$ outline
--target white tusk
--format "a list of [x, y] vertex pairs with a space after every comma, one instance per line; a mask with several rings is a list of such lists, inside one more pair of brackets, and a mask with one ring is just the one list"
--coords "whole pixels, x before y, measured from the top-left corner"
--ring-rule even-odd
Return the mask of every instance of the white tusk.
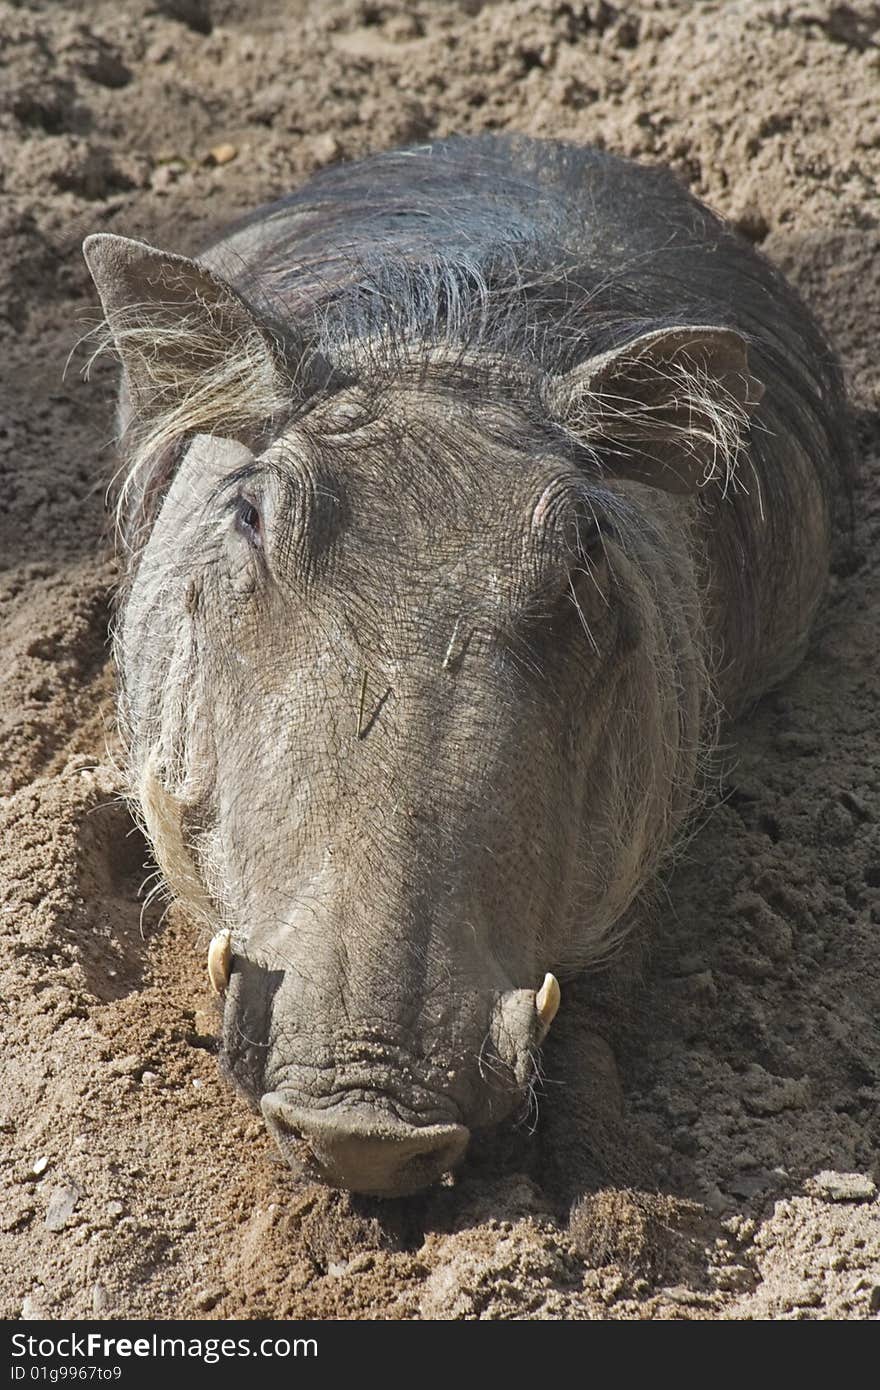
[[208, 947], [207, 964], [207, 972], [212, 989], [219, 995], [224, 995], [229, 982], [232, 953], [231, 948], [231, 934], [229, 929], [223, 929], [213, 937]]
[[558, 1011], [561, 1000], [561, 993], [559, 983], [553, 974], [547, 973], [540, 989], [535, 995], [535, 1007], [540, 1021], [545, 1029], [549, 1029]]

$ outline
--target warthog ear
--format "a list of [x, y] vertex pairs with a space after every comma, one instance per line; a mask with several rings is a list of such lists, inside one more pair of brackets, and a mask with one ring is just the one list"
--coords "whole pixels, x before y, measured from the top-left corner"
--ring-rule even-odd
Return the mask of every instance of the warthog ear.
[[674, 493], [689, 493], [712, 481], [731, 482], [750, 416], [763, 395], [763, 384], [749, 373], [746, 343], [737, 332], [720, 326], [684, 326], [658, 330], [640, 336], [622, 346], [588, 360], [561, 376], [550, 378], [544, 392], [552, 416], [583, 444], [598, 452], [608, 475], [639, 481]]
[[175, 433], [221, 432], [234, 437], [271, 415], [291, 398], [291, 386], [305, 357], [298, 344], [294, 362], [292, 347], [264, 325], [231, 286], [192, 259], [162, 251], [140, 242], [110, 234], [89, 235], [82, 248], [99, 294], [111, 337], [122, 362], [134, 417], [140, 429], [147, 431], [160, 419], [174, 421]]

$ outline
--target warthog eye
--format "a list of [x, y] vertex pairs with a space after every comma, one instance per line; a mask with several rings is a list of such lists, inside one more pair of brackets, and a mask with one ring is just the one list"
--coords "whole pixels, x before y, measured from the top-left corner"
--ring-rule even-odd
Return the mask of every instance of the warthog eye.
[[236, 505], [235, 522], [237, 528], [252, 545], [262, 545], [261, 524], [261, 518], [258, 510], [247, 498], [239, 498]]

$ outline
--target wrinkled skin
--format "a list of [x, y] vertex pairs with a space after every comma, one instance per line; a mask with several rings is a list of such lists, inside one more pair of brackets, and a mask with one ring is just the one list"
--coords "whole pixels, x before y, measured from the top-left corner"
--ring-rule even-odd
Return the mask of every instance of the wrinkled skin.
[[[397, 431], [369, 418], [343, 393], [302, 431], [293, 429], [257, 458], [243, 446], [201, 438], [190, 448], [148, 545], [124, 631], [131, 686], [138, 686], [137, 649], [156, 670], [157, 640], [186, 644], [187, 697], [201, 712], [187, 756], [206, 792], [190, 813], [190, 830], [214, 827], [202, 849], [215, 897], [233, 904], [237, 942], [246, 942], [225, 1003], [224, 1047], [230, 1075], [262, 1106], [284, 1149], [296, 1147], [284, 1117], [316, 1112], [309, 1132], [338, 1111], [361, 1108], [401, 1131], [402, 1173], [375, 1173], [371, 1186], [415, 1187], [461, 1154], [469, 1128], [491, 1123], [522, 1103], [541, 1033], [533, 1002], [560, 924], [571, 911], [583, 774], [570, 752], [577, 736], [588, 752], [590, 718], [605, 701], [619, 615], [607, 602], [608, 577], [596, 528], [579, 529], [577, 474], [511, 403], [468, 410], [449, 389], [433, 401], [413, 386], [405, 403], [408, 451], [394, 448]], [[325, 1140], [323, 1169], [339, 1182], [356, 1180]], [[412, 1127], [434, 1127], [431, 1153], [412, 1152]], [[187, 612], [185, 635], [167, 628], [173, 599]], [[258, 535], [241, 523], [247, 502], [260, 510]], [[473, 517], [497, 518], [475, 544]], [[162, 599], [154, 608], [149, 583], [153, 566]], [[603, 659], [584, 638], [585, 619]]]
[[[563, 371], [520, 356], [508, 325], [522, 298], [517, 271], [490, 348], [435, 334], [436, 316], [360, 344], [349, 327], [337, 334], [337, 362], [311, 351], [292, 309], [280, 329], [253, 300], [271, 257], [253, 230], [197, 262], [104, 234], [85, 247], [124, 369], [122, 420], [132, 444], [124, 504], [132, 553], [117, 643], [133, 791], [169, 886], [208, 933], [232, 933], [221, 1052], [227, 1074], [261, 1112], [292, 1166], [357, 1191], [395, 1196], [421, 1188], [461, 1161], [471, 1132], [529, 1110], [537, 1053], [550, 1020], [535, 997], [546, 971], [573, 972], [607, 951], [631, 902], [661, 861], [692, 804], [700, 760], [715, 741], [719, 701], [731, 710], [797, 660], [826, 574], [835, 378], [818, 395], [802, 364], [824, 362], [805, 312], [739, 242], [729, 242], [730, 276], [746, 264], [739, 301], [749, 333], [740, 334], [707, 290], [701, 313], [677, 322], [663, 296], [681, 291], [644, 272], [656, 316], [610, 314], [598, 344], [557, 345]], [[671, 185], [657, 226], [658, 245], [671, 245], [672, 212], [681, 218], [689, 277], [696, 275], [694, 218], [704, 218], [706, 284], [718, 280], [720, 225]], [[589, 213], [648, 233], [616, 198], [616, 180], [630, 180], [637, 207], [644, 175], [582, 151], [584, 179], [598, 162]], [[775, 334], [784, 310], [799, 348], [785, 359]], [[478, 154], [467, 142], [450, 143], [451, 177]], [[282, 264], [296, 263], [297, 209]], [[763, 313], [773, 319], [762, 346], [751, 356]], [[415, 165], [411, 153], [400, 164], [405, 191]], [[466, 293], [450, 269], [440, 288]], [[754, 412], [762, 424], [743, 462]], [[773, 545], [766, 544], [765, 500], [773, 517]]]

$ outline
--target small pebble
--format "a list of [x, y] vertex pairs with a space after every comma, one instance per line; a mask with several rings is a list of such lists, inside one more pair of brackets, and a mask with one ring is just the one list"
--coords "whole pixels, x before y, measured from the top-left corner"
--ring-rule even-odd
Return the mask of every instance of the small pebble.
[[129, 1054], [122, 1057], [110, 1060], [109, 1069], [113, 1074], [122, 1075], [130, 1075], [136, 1072], [140, 1065], [140, 1060], [135, 1054]]
[[766, 1169], [761, 1168], [754, 1172], [735, 1174], [726, 1184], [727, 1190], [737, 1197], [747, 1200], [767, 1191], [768, 1187], [772, 1187], [772, 1179]]
[[150, 186], [154, 192], [161, 193], [167, 192], [170, 187], [178, 180], [182, 171], [182, 166], [169, 164], [160, 166], [153, 171], [150, 178]]
[[159, 1081], [159, 1077], [157, 1073], [151, 1070], [145, 1070], [142, 1074], [141, 1079], [142, 1085], [149, 1086], [155, 1085]]
[[22, 1320], [44, 1320], [48, 1315], [46, 1306], [40, 1294], [28, 1294], [23, 1301], [20, 1315]]
[[329, 164], [339, 159], [342, 152], [342, 148], [335, 136], [329, 133], [325, 133], [315, 137], [311, 142], [311, 151], [316, 162], [321, 165]]
[[664, 1287], [663, 1293], [667, 1300], [673, 1303], [685, 1306], [696, 1305], [710, 1301], [705, 1293], [690, 1289], [683, 1285]]
[[210, 149], [209, 154], [210, 160], [216, 165], [224, 165], [230, 162], [236, 158], [239, 152], [236, 145], [229, 143], [220, 143]]
[[106, 1289], [100, 1282], [96, 1282], [93, 1287], [92, 1292], [92, 1308], [95, 1315], [99, 1316], [106, 1313], [110, 1305], [110, 1298]]
[[148, 47], [144, 55], [146, 64], [160, 64], [168, 62], [174, 55], [174, 47], [169, 41], [162, 39], [155, 42]]
[[65, 1228], [68, 1224], [81, 1194], [80, 1190], [73, 1182], [67, 1182], [53, 1188], [50, 1196], [45, 1219], [45, 1226], [51, 1231], [59, 1231]]
[[45, 1172], [49, 1165], [50, 1159], [46, 1156], [40, 1156], [34, 1162], [31, 1169], [32, 1173], [35, 1177], [39, 1177]]

